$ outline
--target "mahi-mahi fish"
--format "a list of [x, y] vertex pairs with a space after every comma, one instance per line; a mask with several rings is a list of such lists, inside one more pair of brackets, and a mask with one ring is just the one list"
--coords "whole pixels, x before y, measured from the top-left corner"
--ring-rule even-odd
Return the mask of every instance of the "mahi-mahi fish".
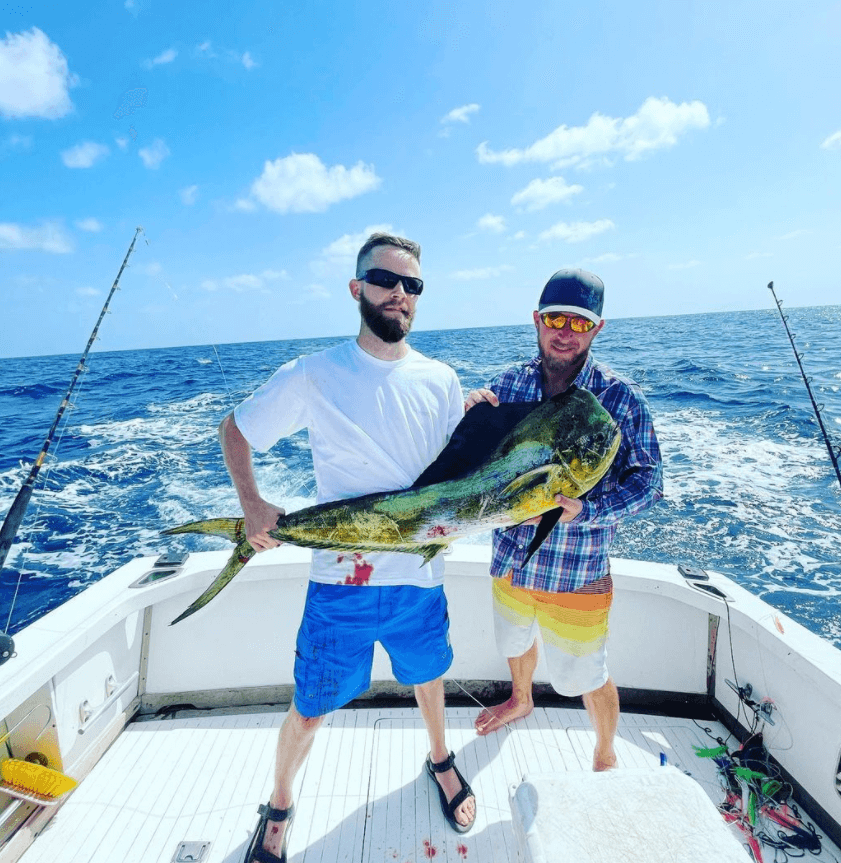
[[[554, 496], [579, 497], [595, 486], [608, 470], [622, 440], [618, 425], [590, 392], [574, 387], [540, 404], [477, 405], [468, 412], [441, 455], [410, 488], [318, 504], [278, 517], [276, 526], [267, 532], [274, 539], [300, 546], [354, 553], [381, 551], [418, 554], [427, 562], [458, 538], [495, 528], [507, 528], [548, 512], [544, 532], [538, 528], [538, 545], [560, 515]], [[246, 538], [243, 517], [192, 522], [162, 532], [166, 535], [196, 533], [222, 536], [236, 543], [232, 556], [208, 589], [171, 623], [177, 623], [203, 607], [220, 592], [256, 553]]]

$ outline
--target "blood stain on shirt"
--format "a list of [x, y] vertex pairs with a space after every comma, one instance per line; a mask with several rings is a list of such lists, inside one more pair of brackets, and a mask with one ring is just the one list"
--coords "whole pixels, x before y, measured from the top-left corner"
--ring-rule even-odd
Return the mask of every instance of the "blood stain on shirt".
[[468, 851], [467, 845], [460, 843], [457, 846], [457, 851], [461, 858], [466, 860]]
[[[365, 585], [369, 583], [372, 572], [373, 573], [374, 567], [366, 562], [362, 554], [357, 552], [353, 554], [354, 570], [354, 574], [346, 577], [344, 583], [346, 585]], [[345, 559], [345, 555], [339, 555], [336, 562], [341, 563]]]

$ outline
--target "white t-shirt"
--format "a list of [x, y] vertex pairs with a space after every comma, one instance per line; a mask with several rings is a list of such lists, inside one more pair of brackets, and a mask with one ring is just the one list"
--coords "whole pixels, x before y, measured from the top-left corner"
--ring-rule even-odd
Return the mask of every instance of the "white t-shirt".
[[[409, 487], [442, 450], [463, 414], [463, 397], [456, 373], [448, 366], [410, 349], [406, 357], [395, 361], [380, 360], [364, 352], [353, 339], [329, 349], [285, 363], [266, 383], [234, 409], [236, 425], [254, 450], [266, 451], [279, 440], [307, 427], [309, 434], [319, 503]], [[425, 565], [421, 556], [401, 553], [367, 553], [363, 555], [313, 549], [311, 580], [326, 583], [435, 586], [443, 582], [443, 562], [440, 556]]]

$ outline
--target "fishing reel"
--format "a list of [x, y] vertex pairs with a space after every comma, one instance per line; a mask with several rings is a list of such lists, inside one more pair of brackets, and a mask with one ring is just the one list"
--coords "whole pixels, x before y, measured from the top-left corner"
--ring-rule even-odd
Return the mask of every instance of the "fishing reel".
[[772, 716], [773, 711], [776, 706], [772, 700], [768, 698], [764, 698], [759, 701], [752, 700], [753, 688], [750, 683], [745, 683], [744, 686], [739, 686], [729, 679], [725, 679], [725, 683], [736, 693], [742, 703], [756, 714], [757, 718], [762, 720], [771, 725], [776, 724]]

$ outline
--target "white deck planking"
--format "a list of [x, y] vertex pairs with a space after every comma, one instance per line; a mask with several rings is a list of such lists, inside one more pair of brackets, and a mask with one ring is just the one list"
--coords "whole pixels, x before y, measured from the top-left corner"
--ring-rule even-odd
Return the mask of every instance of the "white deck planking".
[[[525, 773], [590, 769], [595, 738], [583, 710], [540, 708], [512, 728], [479, 738], [472, 727], [479, 708], [447, 709], [447, 737], [460, 769], [477, 793], [477, 823], [466, 837], [452, 832], [441, 815], [437, 793], [423, 769], [429, 741], [416, 708], [339, 710], [328, 717], [298, 778], [296, 816], [289, 849], [291, 863], [418, 863], [431, 859], [439, 863], [508, 863], [519, 859], [509, 806], [509, 790]], [[23, 857], [24, 863], [170, 863], [181, 841], [212, 841], [208, 863], [241, 863], [256, 817], [256, 807], [269, 798], [277, 732], [286, 714], [263, 712], [150, 721], [130, 724]], [[660, 752], [698, 781], [717, 805], [723, 797], [713, 762], [695, 757], [692, 747], [715, 745], [692, 720], [622, 713], [616, 744], [619, 767], [659, 766]], [[837, 848], [825, 839], [825, 859], [841, 858]], [[728, 736], [721, 724], [706, 722], [716, 736]]]

